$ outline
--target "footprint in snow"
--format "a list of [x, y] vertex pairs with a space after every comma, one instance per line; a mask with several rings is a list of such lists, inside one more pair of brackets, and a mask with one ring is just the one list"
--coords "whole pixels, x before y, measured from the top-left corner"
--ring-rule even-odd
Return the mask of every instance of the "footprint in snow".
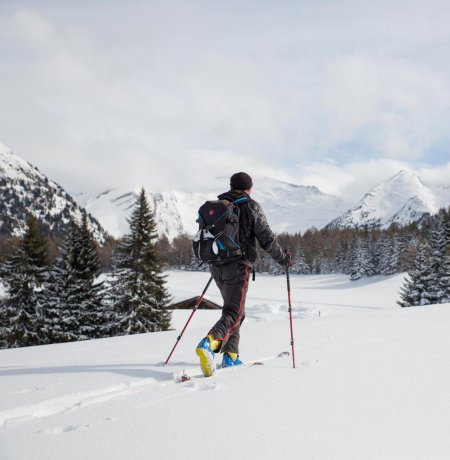
[[205, 382], [207, 383], [191, 380], [185, 383], [184, 382], [184, 386], [193, 390], [205, 391], [208, 390], [217, 390], [221, 387], [220, 386], [219, 382], [215, 381]]
[[90, 428], [93, 426], [88, 422], [86, 422], [80, 425], [72, 425], [58, 426], [38, 431], [39, 434], [54, 435], [58, 435], [71, 432], [76, 430], [79, 429]]
[[24, 388], [14, 391], [14, 394], [29, 394], [46, 390], [46, 387], [42, 386], [41, 387], [37, 386], [36, 387], [30, 388]]

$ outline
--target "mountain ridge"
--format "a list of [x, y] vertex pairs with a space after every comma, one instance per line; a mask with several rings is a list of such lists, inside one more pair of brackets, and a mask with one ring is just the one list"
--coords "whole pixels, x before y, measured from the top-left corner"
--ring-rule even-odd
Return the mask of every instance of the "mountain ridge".
[[364, 195], [357, 205], [330, 222], [326, 228], [343, 228], [347, 227], [366, 228], [387, 228], [393, 223], [404, 225], [421, 220], [427, 214], [434, 214], [438, 211], [442, 200], [437, 197], [430, 188], [425, 185], [417, 175], [409, 171], [401, 170], [389, 179], [380, 183]]
[[[40, 223], [44, 232], [60, 237], [68, 233], [71, 218], [80, 221], [83, 210], [75, 200], [58, 184], [52, 181], [34, 166], [21, 158], [4, 145], [0, 143], [0, 204], [0, 234], [12, 235], [19, 237], [24, 234], [28, 217], [31, 213]], [[96, 218], [88, 214], [88, 222], [96, 240], [103, 243], [108, 235]]]

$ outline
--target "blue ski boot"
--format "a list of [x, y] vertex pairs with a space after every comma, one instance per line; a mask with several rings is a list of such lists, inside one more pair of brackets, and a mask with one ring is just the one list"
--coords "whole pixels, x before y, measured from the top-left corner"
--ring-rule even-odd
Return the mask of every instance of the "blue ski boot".
[[205, 377], [212, 376], [216, 369], [216, 365], [214, 359], [214, 353], [211, 347], [210, 337], [204, 337], [198, 345], [196, 349], [196, 353], [200, 360], [200, 366], [203, 373]]
[[225, 352], [223, 356], [222, 364], [222, 368], [230, 367], [240, 365], [244, 364], [240, 360], [237, 354], [238, 353]]

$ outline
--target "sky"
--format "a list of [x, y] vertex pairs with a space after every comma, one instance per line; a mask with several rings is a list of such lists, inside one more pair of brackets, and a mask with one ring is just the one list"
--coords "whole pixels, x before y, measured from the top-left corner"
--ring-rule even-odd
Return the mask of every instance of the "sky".
[[348, 198], [358, 196], [403, 168], [417, 173], [428, 185], [450, 185], [450, 1], [380, 0], [374, 2], [342, 0], [226, 0], [145, 0], [114, 1], [0, 0], [0, 141], [73, 193], [95, 194], [107, 188], [147, 185], [154, 190], [194, 190], [238, 171], [319, 187], [323, 191]]

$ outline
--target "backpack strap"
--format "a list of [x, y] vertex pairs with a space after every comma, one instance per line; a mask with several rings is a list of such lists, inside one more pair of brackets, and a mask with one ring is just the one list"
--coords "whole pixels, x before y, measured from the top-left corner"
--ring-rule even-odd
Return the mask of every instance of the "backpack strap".
[[233, 201], [232, 200], [232, 204], [239, 205], [244, 203], [245, 202], [250, 200], [250, 198], [245, 196], [243, 197], [238, 198]]

